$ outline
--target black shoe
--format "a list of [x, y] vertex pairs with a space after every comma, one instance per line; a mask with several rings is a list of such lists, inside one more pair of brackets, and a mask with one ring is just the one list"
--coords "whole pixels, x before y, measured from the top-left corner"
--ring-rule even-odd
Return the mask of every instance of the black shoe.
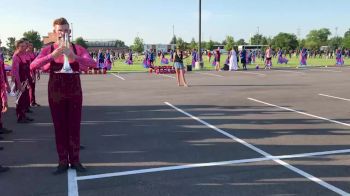
[[0, 128], [0, 134], [8, 134], [14, 132], [11, 130], [6, 128], [2, 128], [1, 130]]
[[67, 172], [68, 168], [69, 168], [68, 164], [59, 164], [57, 167], [56, 171], [53, 172], [54, 175], [59, 175]]
[[38, 103], [34, 103], [29, 106], [34, 107], [40, 107], [42, 105], [36, 104]]
[[35, 120], [34, 119], [27, 117], [26, 116], [26, 120], [31, 122]]
[[2, 173], [8, 171], [10, 169], [8, 167], [4, 167], [0, 165], [0, 173]]
[[78, 172], [82, 172], [80, 173], [84, 172], [87, 172], [87, 169], [80, 163], [76, 163], [78, 164], [71, 164], [71, 169], [74, 169]]
[[29, 109], [25, 112], [28, 113], [33, 113], [33, 111]]
[[22, 124], [26, 124], [32, 122], [26, 119], [21, 119], [16, 121], [18, 122], [16, 123]]
[[0, 151], [4, 150], [4, 147], [0, 147]]

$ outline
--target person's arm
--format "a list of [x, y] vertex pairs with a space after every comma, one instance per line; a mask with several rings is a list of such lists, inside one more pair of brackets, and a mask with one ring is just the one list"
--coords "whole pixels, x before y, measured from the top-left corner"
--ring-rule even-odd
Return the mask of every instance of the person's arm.
[[[8, 86], [7, 86], [5, 78], [7, 78], [7, 76], [5, 75], [1, 75], [0, 73], [0, 78], [1, 86], [0, 93], [2, 104], [1, 112], [4, 113], [6, 112], [8, 107], [7, 102], [7, 90]], [[4, 71], [2, 70], [1, 69], [4, 69], [4, 66], [0, 66], [0, 71]]]
[[49, 47], [44, 48], [33, 62], [32, 62], [30, 66], [30, 70], [33, 71], [40, 69], [44, 66], [48, 64], [53, 60], [53, 56], [50, 51], [51, 50], [51, 46], [47, 46]]
[[4, 113], [7, 111], [8, 105], [7, 98], [7, 94], [5, 85], [2, 85], [1, 92], [1, 97], [2, 105], [1, 112]]
[[2, 67], [3, 71], [3, 75], [6, 89], [7, 89], [7, 92], [10, 92], [11, 91], [7, 76], [6, 69], [5, 71], [5, 66], [4, 62], [0, 60], [0, 64]]
[[77, 53], [77, 55], [76, 55], [73, 53], [71, 53], [71, 54], [75, 60], [75, 61], [79, 63], [80, 69], [84, 70], [88, 70], [90, 68], [96, 68], [96, 63], [91, 57], [85, 48], [84, 48], [80, 46], [76, 45]]
[[21, 84], [19, 72], [19, 68], [20, 60], [18, 56], [17, 55], [13, 57], [12, 70], [12, 77], [14, 78], [15, 84], [16, 84], [18, 89], [21, 89]]

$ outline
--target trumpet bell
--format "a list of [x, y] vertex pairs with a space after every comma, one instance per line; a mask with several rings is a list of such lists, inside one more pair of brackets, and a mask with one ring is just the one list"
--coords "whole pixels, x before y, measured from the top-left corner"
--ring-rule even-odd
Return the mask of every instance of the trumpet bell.
[[[70, 64], [69, 61], [68, 57], [65, 53], [64, 56], [64, 62], [63, 66], [61, 70], [55, 73], [63, 73], [70, 74], [75, 73], [72, 69]], [[63, 43], [65, 47], [69, 47], [70, 45], [68, 33], [65, 33]]]

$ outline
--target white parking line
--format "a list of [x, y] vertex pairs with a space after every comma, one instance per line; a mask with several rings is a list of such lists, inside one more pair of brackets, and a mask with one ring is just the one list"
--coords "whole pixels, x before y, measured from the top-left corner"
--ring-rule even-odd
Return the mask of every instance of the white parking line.
[[78, 187], [78, 183], [76, 178], [77, 178], [76, 170], [69, 169], [67, 173], [68, 177], [68, 196], [79, 196]]
[[350, 124], [345, 123], [338, 121], [330, 119], [329, 119], [315, 115], [306, 113], [304, 112], [299, 111], [285, 107], [280, 106], [272, 104], [262, 101], [252, 98], [248, 98], [249, 100], [260, 103], [270, 106], [279, 108], [285, 110], [301, 114], [307, 116], [323, 120], [334, 123], [350, 127]]
[[86, 176], [81, 176], [76, 178], [76, 180], [92, 180], [96, 179], [114, 177], [132, 175], [161, 172], [164, 171], [168, 171], [181, 170], [195, 168], [211, 167], [218, 166], [232, 165], [236, 164], [249, 163], [268, 161], [276, 159], [290, 159], [310, 157], [328, 155], [345, 154], [350, 153], [350, 149], [346, 149], [342, 150], [339, 150], [319, 152], [308, 153], [288, 155], [275, 156], [256, 158], [249, 159], [235, 160], [217, 162], [201, 163], [184, 165], [174, 166], [170, 166], [154, 168], [135, 170], [121, 172], [102, 174]]
[[121, 77], [118, 73], [118, 75], [114, 73], [111, 74], [118, 78], [125, 81], [125, 78]]
[[305, 73], [297, 71], [283, 70], [274, 70], [272, 71], [278, 72], [289, 73], [293, 73], [298, 74], [305, 75]]
[[91, 180], [96, 179], [113, 177], [131, 175], [160, 172], [163, 171], [183, 170], [184, 169], [197, 168], [215, 166], [219, 166], [235, 164], [246, 163], [256, 162], [269, 160], [269, 158], [264, 157], [262, 158], [246, 159], [240, 160], [226, 161], [218, 162], [202, 163], [185, 165], [175, 166], [162, 167], [156, 168], [144, 169], [136, 170], [121, 172], [111, 173], [86, 176], [77, 177], [77, 180]]
[[224, 77], [224, 76], [216, 74], [208, 73], [206, 73], [194, 72], [202, 75], [207, 75], [217, 77], [222, 77], [220, 78]]
[[165, 74], [156, 74], [164, 77], [172, 78], [173, 79], [177, 79], [173, 76], [172, 76]]
[[343, 98], [329, 95], [323, 94], [318, 94], [321, 96], [332, 98], [346, 101], [350, 101], [350, 99]]
[[236, 73], [250, 74], [253, 75], [257, 75], [263, 77], [268, 76], [265, 74], [252, 72], [246, 71], [240, 71]]
[[320, 71], [329, 72], [338, 73], [342, 73], [342, 71], [333, 70], [320, 68], [314, 68], [309, 70], [316, 71]]
[[[256, 152], [268, 158], [273, 156], [270, 154], [241, 139], [222, 130], [190, 114], [178, 108], [167, 102], [165, 102], [165, 104], [171, 107], [189, 117], [199, 122], [216, 131], [234, 140], [235, 141], [240, 143], [251, 149]], [[293, 166], [277, 158], [272, 158], [272, 162], [273, 161], [293, 171], [318, 184], [328, 189], [341, 195], [348, 195], [350, 194], [346, 192], [324, 181]]]

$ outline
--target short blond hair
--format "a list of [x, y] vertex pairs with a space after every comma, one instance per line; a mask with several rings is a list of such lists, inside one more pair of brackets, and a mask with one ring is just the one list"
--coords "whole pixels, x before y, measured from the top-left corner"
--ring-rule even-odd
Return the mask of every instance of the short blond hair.
[[53, 26], [58, 25], [69, 25], [68, 21], [64, 18], [62, 16], [61, 18], [55, 19], [53, 23]]

